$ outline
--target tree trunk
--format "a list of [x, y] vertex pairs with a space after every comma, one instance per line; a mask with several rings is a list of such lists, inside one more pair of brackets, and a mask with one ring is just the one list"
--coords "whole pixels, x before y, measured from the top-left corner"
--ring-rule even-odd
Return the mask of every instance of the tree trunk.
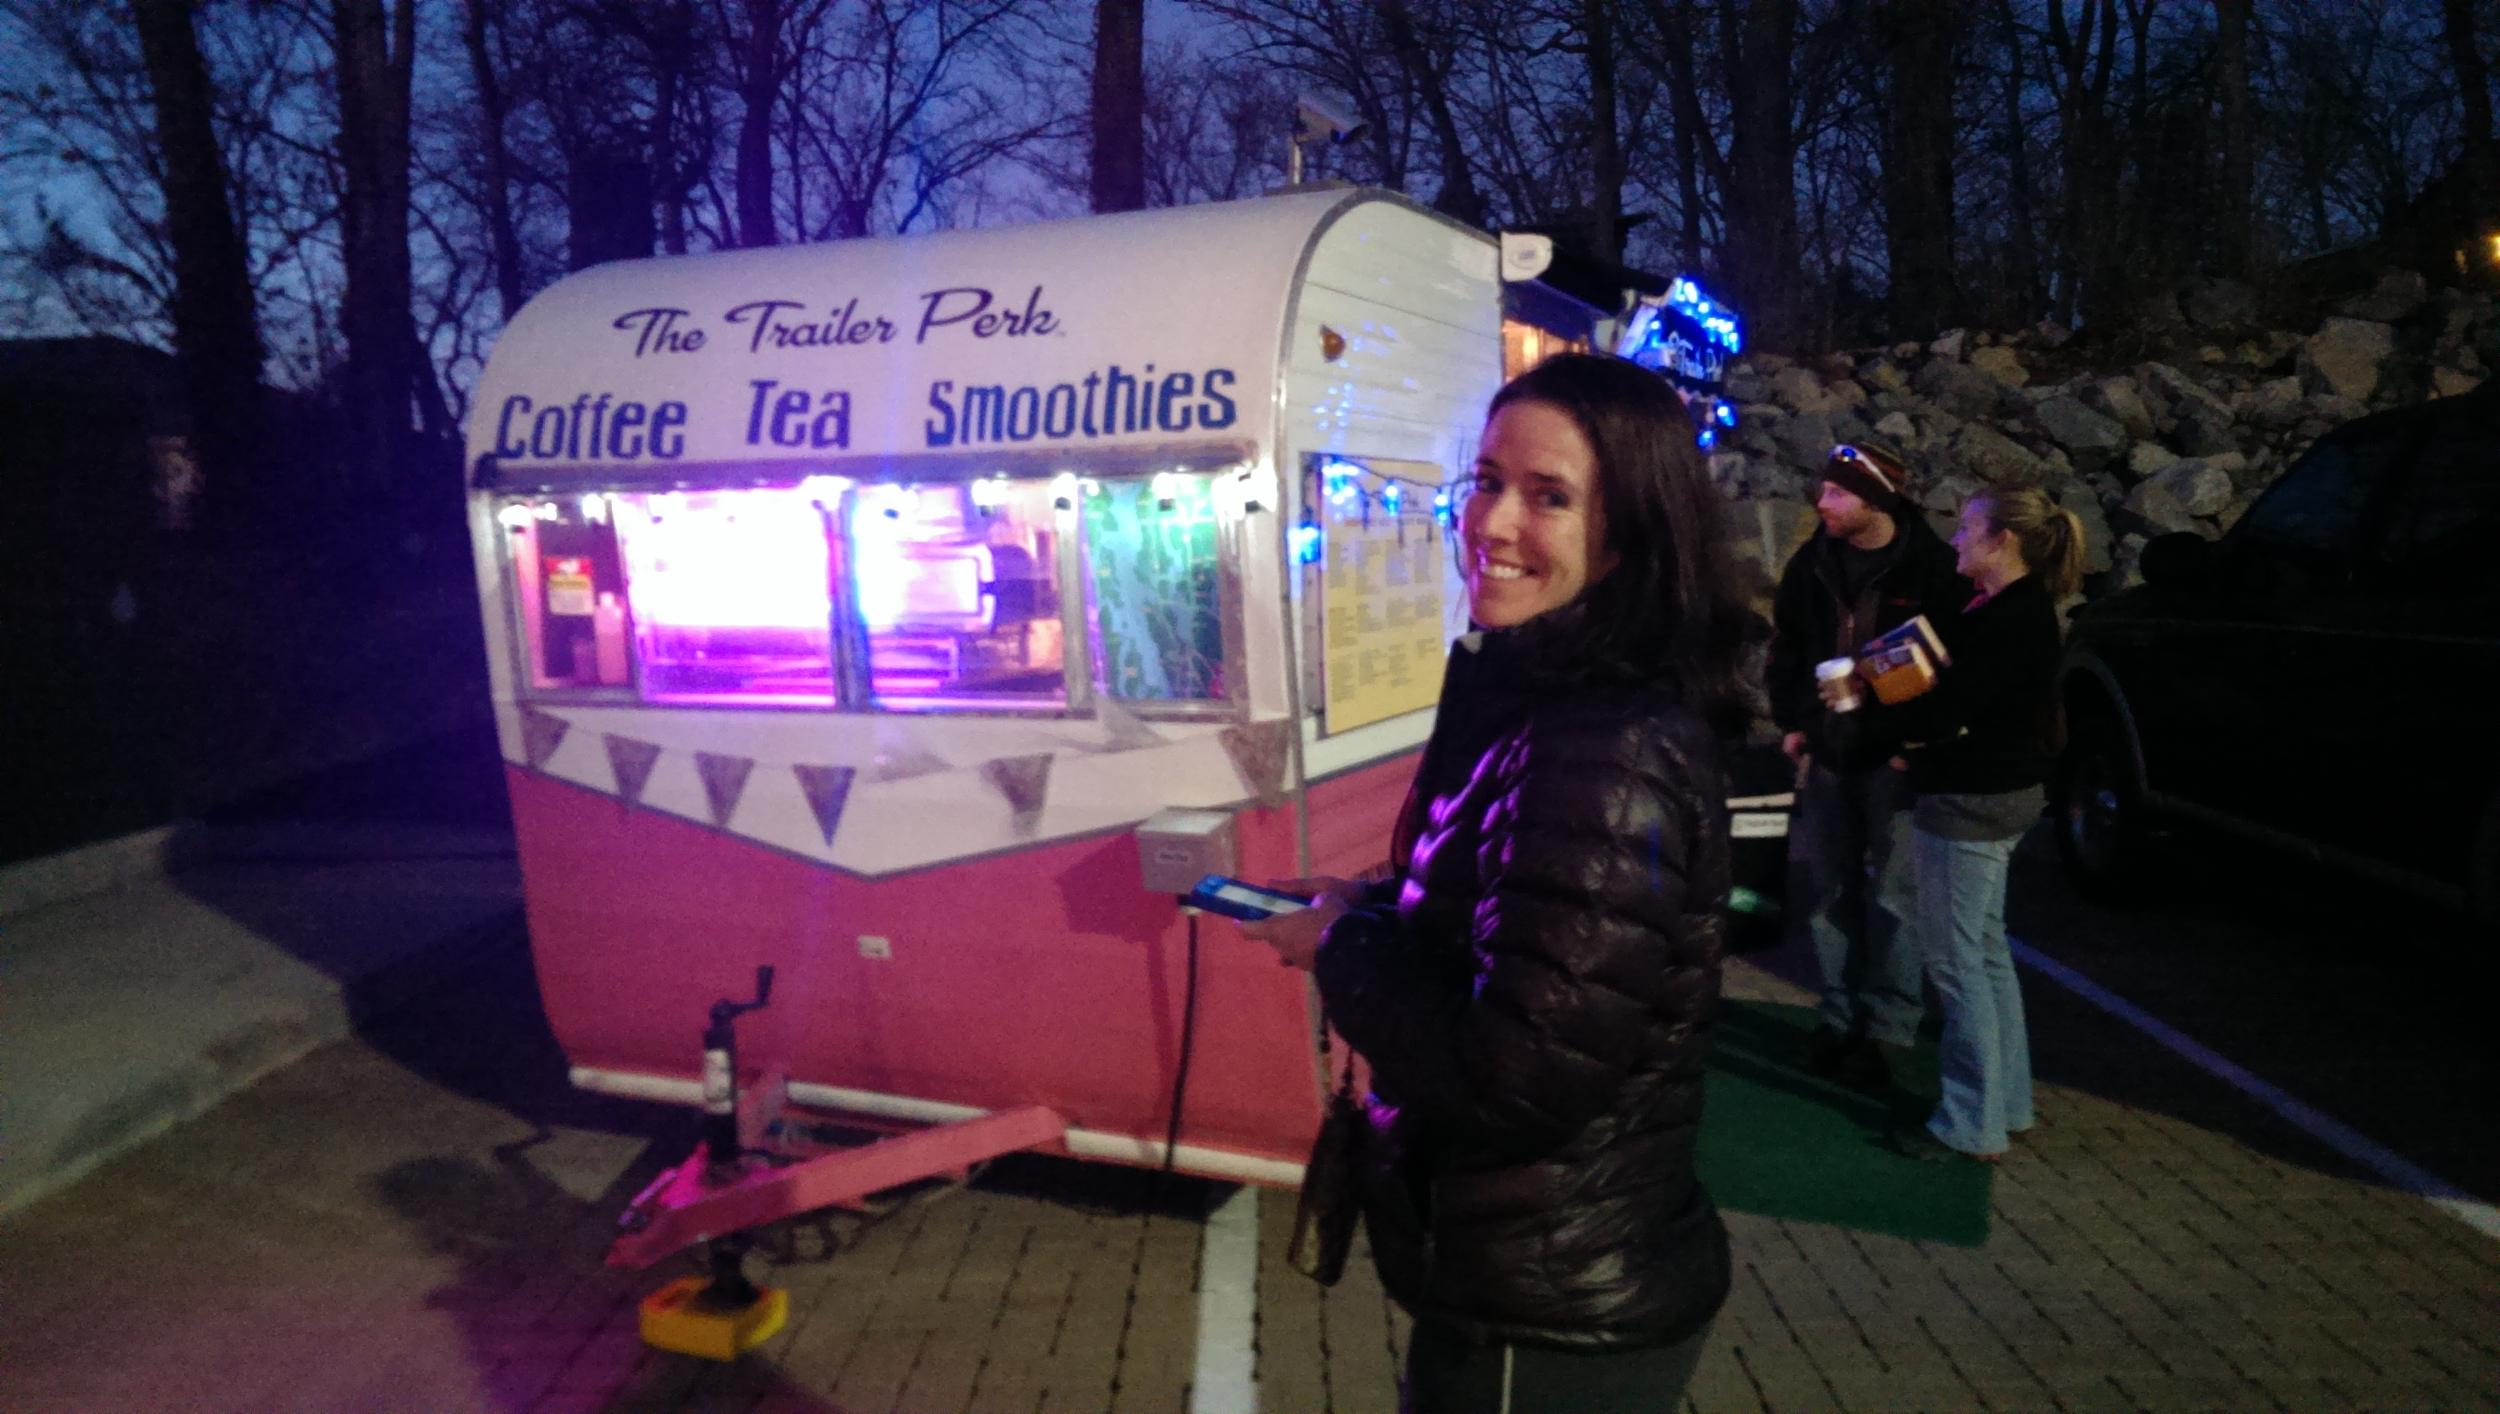
[[1771, 351], [1794, 349], [1802, 335], [1794, 173], [1796, 144], [1793, 127], [1791, 70], [1796, 30], [1796, 0], [1754, 0], [1738, 9], [1722, 0], [1722, 31], [1732, 46], [1728, 76], [1731, 99], [1730, 181], [1725, 194], [1726, 223], [1720, 247], [1732, 299], [1752, 330], [1751, 347]]
[[1382, 0], [1381, 13], [1387, 38], [1405, 76], [1421, 97], [1438, 152], [1440, 184], [1432, 203], [1433, 208], [1457, 220], [1479, 226], [1486, 224], [1486, 203], [1475, 182], [1448, 93], [1445, 70], [1417, 30], [1406, 0]]
[[346, 281], [340, 321], [347, 342], [346, 399], [356, 476], [394, 488], [407, 455], [413, 403], [415, 339], [409, 238], [410, 94], [414, 40], [414, 0], [402, 0], [387, 18], [382, 0], [332, 0], [341, 125], [340, 150], [346, 180], [342, 203], [343, 262]]
[[2007, 57], [2005, 137], [2009, 187], [2009, 222], [2012, 226], [2008, 274], [2019, 308], [2018, 322], [2027, 323], [2045, 312], [2046, 302], [2041, 280], [2041, 265], [2027, 134], [2023, 111], [2025, 80], [2021, 32], [2014, 15], [2012, 0], [2000, 0], [1999, 17], [2005, 36]]
[[1877, 14], [1890, 84], [1884, 132], [1883, 169], [1889, 273], [1889, 311], [1894, 337], [1925, 339], [1960, 321], [1953, 255], [1954, 61], [1962, 21], [1961, 0], [1889, 0]]
[[1696, 68], [1692, 0], [1641, 0], [1642, 7], [1659, 37], [1661, 52], [1654, 58], [1666, 77], [1677, 148], [1680, 245], [1684, 273], [1700, 273], [1705, 235], [1703, 180], [1705, 176], [1724, 194], [1732, 182], [1732, 174], [1716, 142], [1702, 104]]
[[2463, 102], [2462, 146], [2458, 174], [2470, 246], [2465, 253], [2470, 270], [2479, 271], [2484, 282], [2500, 277], [2500, 145], [2496, 145], [2489, 73], [2479, 51], [2472, 0], [2443, 0], [2445, 35]]
[[1145, 205], [1143, 106], [1143, 0], [1096, 0], [1091, 113], [1091, 199], [1094, 212], [1136, 211]]
[[2216, 99], [2221, 121], [2220, 188], [2218, 194], [2217, 264], [2221, 274], [2244, 280], [2253, 268], [2253, 154], [2252, 109], [2247, 56], [2251, 0], [2214, 0], [2217, 24]]
[[1586, 47], [1591, 138], [1592, 240], [1599, 253], [1611, 260], [1619, 260], [1622, 252], [1622, 191], [1625, 175], [1618, 133], [1617, 71], [1611, 7], [1617, 0], [1583, 0], [1582, 17]]
[[772, 195], [772, 113], [779, 91], [778, 46], [782, 19], [781, 0], [745, 0], [746, 32], [742, 37], [739, 88], [742, 106], [737, 148], [736, 187], [740, 244], [749, 248], [777, 244]]
[[2113, 151], [2107, 98], [2117, 50], [2117, 0], [2082, 0], [2078, 22], [2069, 24], [2065, 0], [2051, 0], [2046, 9], [2061, 120], [2060, 145], [2064, 186], [2061, 220], [2061, 275], [2057, 306], [2096, 333], [2115, 328], [2125, 315], [2124, 248], [2115, 236], [2124, 223], [2116, 195], [2116, 155]]
[[499, 0], [464, 0], [464, 39], [479, 101], [479, 116], [484, 142], [487, 218], [502, 318], [508, 322], [522, 305], [524, 290], [519, 243], [510, 205], [510, 163], [506, 137], [506, 107], [490, 44], [490, 24]]
[[175, 282], [172, 312], [176, 348], [191, 423], [192, 447], [210, 490], [211, 502], [227, 501], [259, 447], [260, 373], [264, 357], [246, 249], [229, 204], [225, 167], [212, 124], [212, 93], [187, 0], [136, 0], [135, 14], [152, 92]]

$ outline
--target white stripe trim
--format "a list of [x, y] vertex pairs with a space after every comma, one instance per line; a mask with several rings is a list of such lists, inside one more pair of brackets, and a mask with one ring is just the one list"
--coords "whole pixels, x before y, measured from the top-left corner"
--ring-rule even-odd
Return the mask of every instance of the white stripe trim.
[[2136, 1029], [2205, 1072], [2247, 1094], [2286, 1121], [2376, 1174], [2392, 1187], [2425, 1199], [2430, 1205], [2496, 1241], [2500, 1241], [2500, 1209], [2477, 1198], [2233, 1062], [2063, 964], [2009, 934], [2009, 944], [2017, 960]]
[[[806, 1082], [791, 1082], [787, 1091], [792, 1102], [808, 1107], [930, 1124], [958, 1122], [991, 1113], [978, 1107], [869, 1092]], [[1290, 1188], [1301, 1186], [1302, 1165], [1185, 1143], [1172, 1149], [1174, 1166], [1184, 1172], [1238, 1182]], [[698, 1107], [702, 1104], [702, 1084], [692, 1079], [587, 1067], [572, 1067], [569, 1076], [575, 1088], [636, 1099]], [[1167, 1152], [1163, 1141], [1071, 1127], [1064, 1135], [1063, 1145], [1076, 1157], [1159, 1167]]]
[[1257, 1188], [1242, 1185], [1211, 1213], [1203, 1231], [1197, 1306], [1197, 1357], [1191, 1389], [1190, 1414], [1256, 1414], [1259, 1407], [1254, 1350], [1258, 1294], [1257, 1281], [1260, 1237]]

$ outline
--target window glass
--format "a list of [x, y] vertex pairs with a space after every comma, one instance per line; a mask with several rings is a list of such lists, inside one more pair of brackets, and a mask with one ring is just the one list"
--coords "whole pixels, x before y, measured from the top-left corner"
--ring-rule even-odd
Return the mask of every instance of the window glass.
[[610, 498], [631, 586], [628, 606], [641, 668], [642, 696], [648, 700], [819, 704], [832, 702], [828, 539], [824, 516], [812, 492], [794, 487], [615, 495]]
[[2493, 564], [2494, 547], [2500, 546], [2500, 440], [2488, 423], [2460, 416], [2445, 418], [2426, 439], [2383, 538], [2383, 558], [2392, 582], [2405, 590], [2443, 596], [2487, 598], [2500, 591], [2500, 569]]
[[2303, 560], [2322, 560], [2347, 554], [2355, 543], [2370, 497], [2397, 448], [2398, 436], [2392, 430], [2374, 427], [2328, 434], [2281, 476], [2256, 503], [2234, 530], [2237, 544], [2282, 552]]
[[1227, 697], [1212, 476], [1169, 473], [1146, 479], [1088, 481], [1084, 491], [1085, 542], [1092, 586], [1093, 653], [1099, 690], [1111, 698], [1134, 701], [1212, 700]]
[[532, 498], [507, 501], [498, 510], [509, 554], [508, 566], [522, 629], [524, 668], [529, 686], [540, 691], [625, 686], [630, 682], [625, 584], [617, 536], [603, 496], [575, 498]]
[[850, 496], [850, 542], [857, 607], [868, 637], [870, 693], [879, 705], [915, 708], [958, 702], [1060, 705], [1066, 698], [1058, 561], [1059, 516], [1049, 480], [995, 478], [967, 483], [862, 487]]

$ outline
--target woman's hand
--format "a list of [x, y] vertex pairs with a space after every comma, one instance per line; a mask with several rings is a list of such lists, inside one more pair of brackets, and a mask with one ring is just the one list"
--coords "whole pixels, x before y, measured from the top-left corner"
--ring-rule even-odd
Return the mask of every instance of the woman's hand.
[[1317, 952], [1327, 927], [1348, 911], [1360, 893], [1359, 885], [1332, 876], [1277, 881], [1266, 886], [1281, 892], [1306, 895], [1313, 899], [1309, 907], [1241, 924], [1243, 933], [1274, 948], [1281, 964], [1308, 972], [1314, 969]]
[[1856, 695], [1857, 683], [1854, 674], [1828, 679], [1818, 679], [1816, 686], [1823, 703], [1827, 708], [1842, 709]]

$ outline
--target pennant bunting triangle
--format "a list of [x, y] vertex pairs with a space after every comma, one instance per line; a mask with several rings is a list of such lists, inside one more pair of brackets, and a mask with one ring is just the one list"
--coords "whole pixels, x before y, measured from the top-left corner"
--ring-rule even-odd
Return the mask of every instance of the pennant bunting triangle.
[[792, 769], [820, 828], [825, 844], [830, 848], [836, 835], [856, 773], [854, 767], [805, 764], [795, 764]]
[[1098, 698], [1095, 703], [1095, 710], [1106, 737], [1104, 749], [1115, 752], [1141, 749], [1163, 745], [1166, 739], [1121, 703], [1108, 698]]
[[1013, 812], [1015, 829], [1019, 835], [1030, 835], [1036, 830], [1045, 801], [1053, 757], [1046, 752], [1027, 755], [997, 758], [983, 763], [981, 770], [984, 777], [1005, 796]]
[[522, 707], [520, 711], [520, 722], [526, 763], [532, 770], [543, 769], [569, 731], [569, 722], [533, 707]]
[[1221, 742], [1244, 787], [1262, 806], [1272, 806], [1282, 801], [1293, 723], [1280, 719], [1228, 727], [1221, 734]]
[[696, 751], [696, 767], [705, 791], [712, 821], [716, 828], [725, 829], [736, 808], [755, 763], [751, 758], [727, 754]]
[[618, 795], [629, 805], [638, 804], [651, 772], [661, 752], [661, 746], [612, 733], [602, 733], [614, 777]]

